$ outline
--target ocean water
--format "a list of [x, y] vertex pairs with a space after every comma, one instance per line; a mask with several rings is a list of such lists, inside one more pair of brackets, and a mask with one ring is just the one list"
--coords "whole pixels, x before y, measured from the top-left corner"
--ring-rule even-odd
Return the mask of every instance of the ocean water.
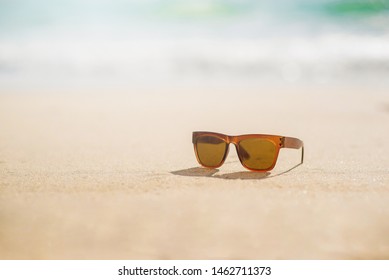
[[11, 88], [74, 87], [109, 87], [198, 85], [250, 85], [311, 83], [315, 84], [360, 83], [389, 84], [389, 0], [319, 0], [315, 1], [301, 0], [262, 1], [254, 0], [141, 0], [67, 0], [0, 0], [0, 91]]

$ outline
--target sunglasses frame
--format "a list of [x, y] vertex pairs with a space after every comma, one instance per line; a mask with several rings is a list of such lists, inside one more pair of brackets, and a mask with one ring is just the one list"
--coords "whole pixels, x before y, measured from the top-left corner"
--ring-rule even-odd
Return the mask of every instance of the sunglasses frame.
[[[230, 144], [234, 144], [240, 161], [243, 166], [247, 169], [251, 171], [258, 172], [264, 172], [272, 170], [275, 166], [277, 161], [280, 149], [283, 148], [302, 149], [301, 160], [301, 165], [304, 160], [304, 146], [303, 141], [297, 138], [276, 135], [260, 134], [250, 134], [234, 136], [227, 135], [219, 133], [203, 131], [195, 131], [192, 135], [192, 142], [194, 146], [195, 153], [198, 163], [204, 167], [213, 169], [219, 167], [223, 165], [227, 157], [229, 152], [229, 148]], [[253, 169], [246, 166], [241, 158], [240, 146], [239, 143], [244, 140], [249, 139], [254, 139], [259, 138], [268, 140], [274, 143], [276, 151], [273, 164], [269, 168], [263, 169]], [[226, 143], [226, 149], [222, 160], [219, 165], [210, 167], [205, 165], [200, 161], [197, 149], [197, 139], [204, 136], [208, 136], [215, 137], [220, 139]]]

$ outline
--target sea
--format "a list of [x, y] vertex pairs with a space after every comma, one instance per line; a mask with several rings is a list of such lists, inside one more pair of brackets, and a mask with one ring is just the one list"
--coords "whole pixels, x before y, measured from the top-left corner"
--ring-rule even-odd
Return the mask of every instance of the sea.
[[88, 88], [101, 89], [139, 87], [214, 86], [249, 86], [311, 84], [315, 85], [358, 84], [389, 85], [389, 0], [283, 0], [275, 1], [253, 0], [49, 0], [0, 0], [0, 92], [12, 89], [73, 88]]

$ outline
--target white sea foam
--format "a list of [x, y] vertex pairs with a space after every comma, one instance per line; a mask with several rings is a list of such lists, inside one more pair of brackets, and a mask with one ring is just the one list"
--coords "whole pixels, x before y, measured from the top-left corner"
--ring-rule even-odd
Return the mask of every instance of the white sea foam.
[[339, 82], [345, 79], [354, 78], [375, 79], [389, 76], [389, 36], [354, 36], [338, 34], [330, 34], [314, 37], [299, 37], [263, 39], [245, 39], [235, 40], [203, 38], [145, 39], [110, 41], [106, 40], [54, 40], [0, 41], [0, 86], [15, 83], [28, 86], [32, 81], [37, 84], [42, 83], [83, 84], [92, 83], [97, 86], [105, 83], [125, 85], [138, 84], [179, 83], [180, 81], [205, 82], [209, 81], [250, 82], [257, 83], [270, 81], [287, 82]]

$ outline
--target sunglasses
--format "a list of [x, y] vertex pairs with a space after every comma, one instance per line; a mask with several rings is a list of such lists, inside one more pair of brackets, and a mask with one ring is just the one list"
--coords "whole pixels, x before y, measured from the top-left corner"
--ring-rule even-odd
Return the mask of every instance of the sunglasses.
[[301, 164], [303, 163], [304, 155], [304, 147], [303, 142], [299, 139], [290, 137], [260, 134], [254, 134], [235, 136], [230, 136], [218, 133], [210, 132], [193, 132], [193, 136], [192, 140], [197, 160], [203, 166], [209, 168], [216, 168], [221, 166], [224, 162], [227, 156], [229, 149], [229, 144], [231, 143], [235, 145], [240, 162], [246, 168], [252, 171], [266, 172], [273, 169], [276, 163], [280, 149], [285, 148], [301, 149]]

